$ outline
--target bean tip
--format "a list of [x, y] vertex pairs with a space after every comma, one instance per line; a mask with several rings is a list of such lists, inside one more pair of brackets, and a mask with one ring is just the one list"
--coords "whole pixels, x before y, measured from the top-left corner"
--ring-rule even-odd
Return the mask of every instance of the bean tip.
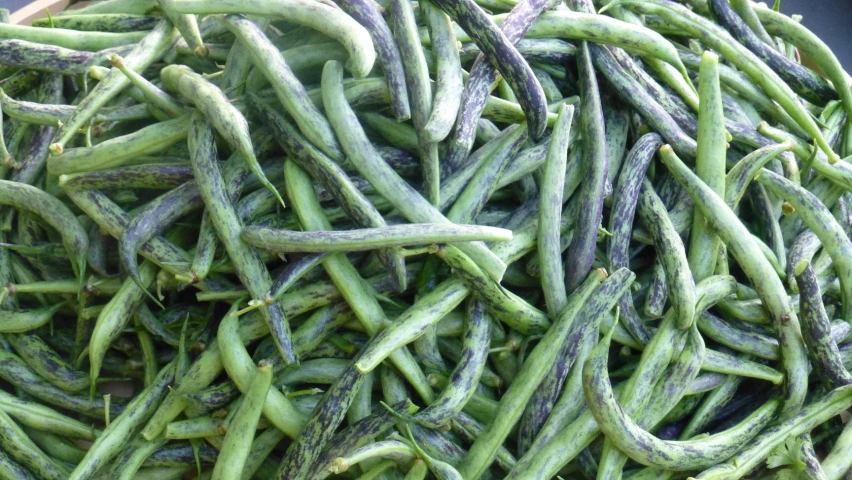
[[110, 62], [113, 67], [118, 68], [123, 71], [126, 68], [123, 57], [117, 54], [113, 54], [110, 58]]
[[208, 47], [207, 46], [202, 44], [194, 49], [194, 55], [200, 58], [205, 58], [209, 55], [210, 51]]
[[781, 207], [782, 213], [782, 215], [787, 216], [793, 214], [796, 210], [794, 206], [788, 202], [783, 202]]
[[332, 461], [332, 464], [328, 467], [328, 471], [335, 474], [345, 473], [349, 468], [349, 462], [344, 458], [338, 457]]
[[50, 152], [54, 155], [58, 155], [62, 154], [64, 150], [63, 146], [59, 143], [52, 143], [49, 148]]

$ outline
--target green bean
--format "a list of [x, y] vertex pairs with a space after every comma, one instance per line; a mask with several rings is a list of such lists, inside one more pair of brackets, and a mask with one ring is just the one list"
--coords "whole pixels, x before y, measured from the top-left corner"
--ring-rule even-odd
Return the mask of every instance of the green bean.
[[111, 189], [115, 188], [150, 189], [172, 189], [178, 187], [191, 179], [191, 170], [188, 165], [180, 164], [153, 164], [149, 165], [142, 165], [128, 166], [94, 172], [88, 172], [59, 175], [59, 186], [66, 190]]
[[539, 257], [545, 259], [542, 263], [541, 281], [549, 314], [554, 317], [563, 309], [567, 301], [567, 296], [561, 259], [560, 236], [560, 219], [562, 211], [564, 184], [570, 133], [574, 110], [573, 106], [563, 104], [559, 112], [559, 117], [549, 144], [540, 195], [539, 218], [539, 228], [537, 242]]
[[847, 409], [852, 403], [852, 387], [847, 385], [831, 391], [820, 399], [806, 406], [796, 414], [766, 429], [753, 439], [750, 444], [725, 463], [718, 464], [704, 471], [695, 480], [723, 479], [738, 479], [745, 475], [766, 458], [774, 448], [789, 438], [809, 431]]
[[522, 143], [526, 141], [528, 135], [519, 127], [522, 135], [516, 138], [502, 149], [495, 151], [493, 155], [479, 166], [464, 187], [453, 204], [446, 213], [446, 217], [450, 222], [465, 223], [470, 223], [479, 213], [498, 187], [497, 181], [502, 175], [505, 170], [510, 159], [516, 154]]
[[254, 439], [254, 433], [264, 405], [272, 380], [272, 365], [262, 362], [258, 367], [257, 372], [252, 380], [243, 400], [229, 425], [221, 451], [213, 470], [213, 479], [227, 478], [236, 478], [241, 475]]
[[359, 78], [365, 77], [372, 69], [376, 54], [368, 31], [354, 20], [337, 9], [321, 3], [312, 3], [302, 0], [276, 0], [272, 3], [252, 0], [247, 2], [236, 2], [232, 0], [200, 1], [196, 0], [173, 0], [172, 7], [176, 12], [188, 14], [236, 14], [272, 16], [312, 28], [337, 40], [348, 49], [352, 63], [354, 75]]
[[15, 419], [24, 426], [41, 431], [53, 432], [62, 435], [85, 440], [94, 440], [99, 433], [94, 427], [64, 415], [46, 406], [19, 398], [3, 392], [0, 396], [0, 409]]
[[[305, 478], [308, 474], [311, 466], [321, 453], [331, 439], [337, 427], [341, 423], [355, 398], [355, 394], [362, 386], [366, 377], [356, 369], [352, 363], [345, 361], [345, 367], [335, 374], [329, 389], [315, 408], [300, 436], [288, 450], [277, 473], [280, 478]], [[310, 381], [314, 382], [317, 375], [309, 375]]]
[[[660, 422], [668, 423], [668, 418], [683, 399], [689, 384], [697, 377], [706, 352], [704, 342], [694, 324], [687, 335], [681, 352], [654, 387], [649, 404], [642, 412], [637, 412], [637, 422], [636, 426], [643, 429], [651, 427]], [[598, 467], [598, 471], [601, 476], [614, 476], [621, 470], [628, 459], [626, 455], [616, 448], [613, 440], [606, 440], [603, 449]], [[594, 350], [589, 361], [596, 361]], [[584, 383], [584, 392], [589, 392], [593, 386], [586, 388]], [[584, 365], [583, 375], [585, 381], [587, 373]]]
[[577, 226], [575, 233], [566, 253], [565, 270], [565, 280], [566, 290], [570, 291], [577, 287], [592, 266], [598, 227], [601, 221], [605, 186], [609, 169], [605, 141], [605, 129], [600, 95], [592, 63], [592, 56], [588, 46], [585, 42], [581, 47], [578, 63], [580, 80], [579, 85], [581, 93], [581, 106], [579, 117], [581, 134], [584, 138], [584, 156], [586, 181], [582, 185], [580, 193], [583, 205], [578, 211]]
[[336, 162], [343, 161], [343, 155], [332, 129], [325, 118], [309, 99], [303, 86], [293, 74], [281, 53], [277, 51], [260, 29], [244, 17], [236, 15], [228, 15], [225, 24], [231, 32], [238, 36], [248, 51], [256, 68], [260, 69], [272, 85], [280, 102], [298, 125], [301, 132], [315, 145]]
[[393, 1], [391, 5], [391, 17], [395, 39], [400, 48], [401, 59], [409, 93], [412, 123], [418, 138], [418, 150], [422, 166], [425, 196], [434, 205], [440, 201], [440, 167], [438, 161], [438, 147], [436, 141], [429, 139], [432, 135], [425, 130], [432, 113], [432, 90], [430, 84], [428, 67], [417, 34], [416, 21], [412, 5], [406, 1]]
[[[267, 270], [254, 250], [249, 247], [239, 238], [241, 223], [231, 202], [229, 192], [216, 161], [216, 154], [212, 128], [197, 115], [192, 120], [189, 137], [192, 166], [203, 199], [217, 232], [235, 266], [242, 282], [250, 292], [253, 299], [261, 299], [268, 291], [271, 284], [271, 279]], [[298, 361], [293, 351], [287, 319], [283, 315], [278, 304], [272, 304], [260, 310], [284, 360], [289, 364]]]
[[772, 145], [758, 149], [748, 155], [742, 159], [733, 167], [728, 172], [725, 180], [724, 197], [725, 201], [730, 208], [735, 209], [745, 192], [748, 185], [767, 163], [785, 151], [790, 151], [793, 147], [792, 142], [785, 142], [776, 145]]
[[702, 333], [715, 341], [735, 350], [751, 354], [758, 357], [770, 360], [780, 360], [780, 354], [777, 341], [773, 338], [757, 333], [741, 330], [713, 315], [705, 312], [698, 316], [696, 320]]
[[[540, 11], [537, 6], [530, 6], [517, 12], [517, 17], [506, 24], [506, 31], [498, 27], [488, 15], [472, 1], [458, 2], [447, 2], [443, 0], [433, 2], [452, 18], [470, 37], [483, 53], [479, 55], [477, 63], [484, 65], [486, 55], [495, 63], [491, 64], [500, 74], [516, 96], [524, 111], [530, 136], [534, 139], [541, 138], [546, 128], [547, 107], [544, 92], [531, 68], [514, 46], [517, 41], [529, 27], [529, 23]], [[473, 76], [482, 79], [493, 78], [497, 72], [488, 69], [479, 71], [487, 74], [480, 77], [475, 71]], [[471, 117], [474, 121], [468, 123], [475, 128], [478, 112], [469, 117], [462, 113], [462, 119]], [[465, 154], [469, 149], [469, 142], [462, 147]], [[494, 80], [485, 80], [478, 83], [486, 85]], [[481, 96], [474, 101], [481, 101]]]
[[839, 480], [848, 470], [850, 466], [850, 460], [847, 455], [850, 447], [850, 432], [852, 432], [852, 428], [844, 427], [842, 431], [828, 454], [822, 459], [821, 466], [826, 478], [830, 480]]
[[154, 16], [127, 14], [105, 14], [101, 15], [88, 15], [56, 16], [49, 18], [37, 18], [32, 21], [32, 27], [49, 27], [82, 31], [111, 32], [117, 33], [150, 30], [158, 23], [159, 18]]
[[701, 209], [705, 216], [756, 288], [771, 316], [778, 333], [781, 349], [787, 389], [785, 404], [782, 411], [785, 417], [799, 409], [803, 402], [807, 388], [804, 382], [806, 365], [804, 348], [798, 333], [798, 320], [779, 278], [751, 238], [749, 233], [724, 202], [703, 185], [674, 154], [670, 147], [664, 146], [660, 150], [662, 160], [672, 173], [696, 201], [696, 207]]
[[[101, 192], [93, 190], [86, 191], [71, 191], [67, 192], [68, 197], [91, 217], [114, 238], [119, 238], [131, 220], [130, 216]], [[185, 268], [189, 263], [189, 255], [185, 252], [161, 237], [156, 237], [141, 247], [139, 253], [144, 257], [149, 259], [168, 272], [180, 275], [185, 275]], [[206, 290], [212, 286], [220, 290], [220, 286], [211, 279], [196, 284], [199, 289]]]
[[817, 278], [813, 268], [807, 260], [803, 260], [795, 268], [796, 281], [801, 295], [800, 306], [800, 314], [803, 324], [802, 333], [810, 356], [819, 374], [826, 378], [829, 387], [841, 386], [852, 382], [852, 376], [844, 367], [836, 344], [831, 337], [831, 326], [823, 304], [821, 300], [822, 296]]
[[[61, 126], [63, 121], [73, 112], [74, 107], [69, 105], [47, 104], [12, 99], [0, 88], [0, 104], [7, 115], [12, 118], [28, 123], [57, 127]], [[130, 107], [107, 107], [101, 110], [94, 118], [94, 122], [122, 121], [144, 119], [151, 116], [145, 105], [134, 105]]]
[[143, 439], [133, 441], [115, 460], [112, 466], [109, 470], [109, 474], [114, 478], [122, 480], [129, 480], [137, 478], [137, 474], [143, 462], [152, 454], [164, 445], [165, 439], [160, 438], [150, 441]]
[[829, 49], [827, 45], [800, 23], [784, 15], [766, 8], [754, 8], [758, 21], [772, 34], [776, 35], [793, 44], [822, 70], [831, 81], [842, 101], [843, 108], [848, 115], [852, 114], [852, 91], [849, 86], [849, 79], [833, 52]]
[[[705, 52], [702, 58], [699, 76], [699, 98], [701, 99], [698, 116], [698, 147], [696, 161], [696, 174], [719, 195], [725, 197], [725, 162], [726, 144], [721, 94], [718, 70], [719, 57], [711, 52]], [[697, 282], [715, 272], [716, 256], [720, 243], [718, 237], [708, 229], [700, 210], [696, 210], [690, 235], [689, 254], [688, 258], [690, 270]]]
[[[342, 94], [342, 84], [329, 76], [328, 82], [323, 82], [324, 100], [326, 112], [344, 151], [362, 175], [408, 219], [415, 222], [434, 223], [447, 223], [446, 218], [425, 199], [393, 171], [379, 156], [367, 139], [354, 114]], [[498, 281], [505, 270], [505, 264], [501, 261], [481, 243], [458, 245], [461, 250], [475, 261], [493, 278]]]
[[404, 480], [425, 480], [425, 479], [429, 472], [429, 470], [425, 462], [421, 459], [415, 459], [411, 467], [405, 475]]
[[[311, 175], [322, 183], [351, 219], [362, 227], [383, 227], [387, 225], [375, 205], [371, 204], [357, 188], [339, 166], [319, 151], [305, 139], [277, 113], [270, 108], [255, 102], [260, 117], [269, 124], [284, 147]], [[395, 278], [398, 290], [404, 290], [405, 284], [404, 263], [401, 255], [396, 247], [380, 250], [379, 260]]]
[[[339, 252], [325, 258], [323, 265], [339, 287], [343, 296], [352, 308], [359, 320], [369, 333], [374, 334], [381, 328], [385, 316], [374, 296], [361, 287], [363, 280], [348, 260]], [[330, 224], [322, 213], [305, 172], [288, 160], [285, 164], [285, 176], [288, 186], [288, 193], [303, 226], [310, 230], [330, 230]], [[412, 356], [405, 349], [391, 354], [390, 358], [426, 402], [431, 402], [433, 394], [420, 368], [415, 364]]]
[[431, 110], [428, 120], [423, 127], [423, 136], [430, 142], [440, 142], [448, 136], [455, 122], [463, 89], [462, 72], [456, 38], [449, 17], [432, 4], [427, 2], [422, 7], [430, 33], [431, 46], [435, 56], [436, 83]]
[[180, 33], [183, 41], [187, 43], [190, 50], [198, 57], [207, 57], [210, 52], [209, 48], [204, 44], [195, 15], [186, 14], [182, 14], [176, 11], [174, 7], [175, 3], [174, 0], [157, 0], [157, 4], [164, 14]]
[[[526, 33], [525, 39], [550, 38], [565, 38], [573, 40], [601, 43], [624, 49], [632, 53], [660, 59], [675, 67], [682, 76], [688, 80], [687, 72], [671, 43], [655, 32], [644, 27], [601, 15], [576, 11], [558, 10], [551, 10], [540, 15]], [[497, 24], [501, 24], [509, 15], [503, 14], [492, 17]], [[458, 38], [462, 42], [470, 41], [466, 35]]]
[[485, 241], [505, 241], [511, 239], [511, 231], [489, 227], [446, 224], [408, 224], [366, 229], [348, 230], [344, 232], [301, 232], [250, 226], [243, 229], [242, 238], [247, 243], [259, 248], [266, 248], [278, 252], [338, 252], [371, 250], [380, 247], [422, 245], [441, 243], [452, 243], [476, 240]]
[[[50, 151], [56, 155], [61, 154], [65, 146], [80, 128], [94, 116], [97, 112], [101, 108], [122, 90], [131, 84], [128, 78], [117, 69], [114, 69], [89, 92], [57, 132], [54, 138], [55, 142], [50, 147]], [[163, 20], [150, 33], [143, 38], [125, 58], [125, 63], [127, 67], [136, 71], [143, 71], [163, 55], [176, 36], [176, 32], [168, 21]]]
[[175, 90], [194, 104], [204, 115], [207, 120], [226, 141], [237, 151], [260, 182], [265, 187], [275, 194], [279, 201], [283, 206], [283, 200], [275, 188], [266, 177], [256, 158], [252, 144], [247, 121], [243, 116], [227, 99], [221, 90], [187, 67], [175, 65], [171, 65], [161, 70], [161, 76], [167, 89]]
[[459, 277], [484, 304], [489, 311], [495, 318], [520, 331], [527, 334], [535, 334], [543, 332], [549, 326], [550, 321], [546, 314], [530, 304], [522, 298], [501, 288], [495, 283], [467, 257], [451, 246], [438, 251], [438, 255], [448, 264], [456, 270]]
[[190, 120], [188, 114], [178, 118], [154, 124], [127, 135], [107, 140], [93, 147], [82, 147], [67, 149], [63, 153], [49, 157], [47, 163], [48, 172], [58, 175], [89, 172], [95, 170], [114, 168], [129, 164], [141, 156], [162, 152], [174, 144], [186, 138]]
[[[524, 142], [528, 136], [520, 125], [513, 126], [507, 128], [470, 155], [464, 165], [460, 165], [458, 169], [449, 174], [441, 186], [441, 201], [438, 206], [439, 210], [445, 210], [453, 205], [470, 183], [472, 179], [486, 162], [493, 164], [500, 165], [508, 159], [511, 163], [510, 158]], [[482, 195], [476, 190], [472, 188], [468, 195]], [[491, 184], [488, 189], [495, 188]], [[506, 169], [502, 172], [505, 176]], [[469, 201], [464, 203], [469, 205]]]
[[34, 478], [29, 471], [18, 463], [5, 452], [0, 451], [0, 473], [5, 478], [12, 480], [31, 480]]
[[208, 417], [196, 417], [188, 420], [178, 421], [168, 424], [164, 433], [164, 437], [169, 440], [180, 439], [201, 438], [221, 435], [228, 430], [225, 421]]
[[94, 396], [96, 381], [99, 377], [103, 359], [110, 345], [120, 334], [131, 318], [132, 314], [143, 300], [145, 291], [154, 279], [157, 272], [157, 266], [151, 262], [145, 262], [140, 269], [140, 279], [138, 283], [132, 279], [125, 280], [121, 288], [98, 315], [89, 343], [88, 355], [90, 362], [90, 385], [91, 395]]
[[[33, 310], [17, 310], [19, 311], [4, 310], [0, 311], [0, 332], [7, 333], [21, 333], [36, 329], [41, 326], [52, 320], [54, 316], [65, 303], [60, 304]], [[75, 282], [77, 290], [79, 288], [79, 282]]]
[[92, 31], [85, 32], [65, 29], [56, 27], [48, 29], [22, 25], [0, 24], [0, 38], [5, 38], [36, 42], [75, 50], [88, 51], [94, 52], [118, 46], [137, 43], [148, 34], [145, 32], [127, 32], [119, 33]]
[[611, 441], [635, 460], [646, 465], [675, 470], [691, 470], [704, 468], [733, 455], [752, 439], [757, 433], [771, 421], [780, 402], [776, 399], [767, 403], [736, 427], [712, 436], [686, 442], [663, 441], [645, 431], [625, 414], [614, 397], [603, 359], [608, 350], [611, 332], [592, 353], [584, 367], [584, 386], [587, 402], [601, 429]]
[[58, 387], [70, 392], [77, 392], [85, 389], [91, 383], [88, 375], [72, 367], [55, 351], [38, 336], [34, 334], [9, 334], [5, 337], [21, 358], [37, 373]]
[[649, 182], [645, 179], [640, 193], [637, 206], [640, 220], [652, 231], [657, 252], [664, 270], [668, 286], [669, 298], [676, 312], [678, 326], [683, 329], [688, 328], [693, 322], [695, 311], [695, 284], [682, 241], [672, 225], [664, 206], [657, 196]]

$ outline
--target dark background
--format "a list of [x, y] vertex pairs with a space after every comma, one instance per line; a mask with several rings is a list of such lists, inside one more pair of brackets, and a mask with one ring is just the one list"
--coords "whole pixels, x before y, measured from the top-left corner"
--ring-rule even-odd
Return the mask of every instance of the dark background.
[[[803, 23], [825, 41], [832, 49], [848, 71], [852, 71], [852, 0], [781, 0], [781, 11], [787, 14], [800, 14], [804, 16]], [[32, 0], [0, 0], [0, 6], [14, 11]], [[771, 5], [774, 0], [762, 0]]]

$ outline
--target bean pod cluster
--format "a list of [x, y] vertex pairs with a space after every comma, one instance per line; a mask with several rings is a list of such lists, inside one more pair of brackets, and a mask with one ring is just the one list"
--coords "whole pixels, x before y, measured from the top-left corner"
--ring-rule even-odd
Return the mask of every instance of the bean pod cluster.
[[794, 17], [749, 0], [122, 0], [102, 0], [17, 26], [0, 10], [0, 477], [6, 479], [467, 479], [842, 479], [852, 468], [852, 428], [845, 422], [852, 398], [852, 81], [829, 48]]

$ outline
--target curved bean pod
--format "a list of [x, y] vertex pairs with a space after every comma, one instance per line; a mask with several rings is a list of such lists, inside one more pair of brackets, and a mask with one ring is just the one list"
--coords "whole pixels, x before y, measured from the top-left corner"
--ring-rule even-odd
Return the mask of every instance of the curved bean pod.
[[766, 429], [751, 441], [749, 445], [725, 463], [717, 465], [704, 471], [696, 477], [696, 480], [705, 480], [738, 479], [744, 476], [765, 459], [775, 447], [782, 443], [788, 438], [807, 432], [844, 411], [852, 405], [852, 385], [847, 385], [833, 390], [820, 399], [804, 407], [795, 415]]
[[589, 408], [601, 429], [614, 444], [633, 459], [643, 464], [670, 470], [692, 470], [704, 468], [734, 455], [746, 445], [773, 419], [780, 402], [776, 400], [769, 401], [736, 427], [701, 439], [683, 442], [675, 441], [663, 441], [644, 430], [629, 417], [618, 403], [613, 394], [605, 362], [611, 337], [611, 331], [592, 353], [587, 360], [583, 370], [584, 388]]
[[147, 289], [143, 284], [139, 271], [137, 261], [137, 252], [140, 246], [146, 243], [170, 226], [180, 218], [204, 205], [200, 190], [195, 182], [187, 182], [182, 185], [163, 194], [148, 203], [138, 212], [127, 226], [119, 239], [119, 257], [122, 265], [136, 284], [142, 288], [155, 303], [160, 303]]
[[822, 301], [822, 296], [817, 278], [813, 268], [807, 260], [804, 260], [795, 267], [795, 275], [800, 293], [800, 316], [802, 320], [802, 333], [815, 369], [820, 375], [826, 377], [829, 387], [837, 387], [852, 383], [852, 376], [844, 367], [837, 345], [831, 337], [831, 326]]
[[793, 205], [806, 225], [818, 236], [833, 260], [842, 287], [841, 294], [843, 302], [844, 318], [849, 318], [852, 313], [852, 255], [852, 244], [842, 228], [827, 208], [811, 193], [780, 176], [769, 171], [764, 171], [758, 176], [757, 181]]
[[251, 0], [247, 1], [233, 0], [173, 0], [172, 7], [175, 12], [187, 14], [237, 14], [271, 16], [309, 27], [339, 41], [349, 52], [353, 67], [353, 74], [359, 78], [365, 77], [372, 70], [376, 55], [369, 32], [357, 22], [337, 8], [331, 7], [322, 3], [303, 0]]
[[138, 282], [132, 279], [125, 280], [119, 290], [107, 304], [97, 317], [89, 342], [88, 356], [90, 361], [90, 387], [91, 395], [94, 396], [96, 382], [99, 377], [102, 364], [107, 351], [112, 343], [121, 333], [131, 318], [132, 314], [144, 299], [145, 292], [155, 278], [158, 270], [157, 266], [150, 261], [143, 264], [140, 269]]
[[54, 314], [64, 305], [64, 303], [38, 309], [30, 310], [0, 310], [0, 332], [7, 333], [21, 333], [36, 329], [53, 319]]
[[167, 89], [175, 90], [194, 104], [204, 115], [207, 120], [216, 130], [240, 155], [263, 186], [273, 192], [283, 206], [283, 200], [275, 188], [266, 177], [255, 155], [247, 122], [245, 118], [229, 101], [221, 90], [187, 67], [178, 65], [171, 65], [161, 70], [160, 75]]
[[751, 238], [749, 233], [729, 207], [714, 193], [707, 188], [676, 156], [670, 147], [663, 146], [660, 151], [663, 162], [682, 185], [696, 201], [696, 207], [700, 208], [738, 263], [756, 288], [771, 316], [779, 336], [786, 382], [787, 392], [782, 413], [786, 415], [798, 410], [802, 405], [807, 388], [805, 383], [807, 363], [803, 344], [798, 333], [798, 320], [783, 285], [772, 267]]
[[463, 336], [463, 350], [454, 370], [450, 376], [450, 381], [448, 385], [431, 405], [412, 418], [417, 422], [433, 428], [441, 426], [458, 414], [474, 393], [486, 364], [491, 327], [491, 323], [480, 302], [471, 302], [465, 316], [465, 332]]
[[431, 111], [428, 119], [423, 128], [423, 135], [429, 142], [439, 142], [444, 140], [450, 133], [455, 123], [460, 103], [464, 90], [461, 65], [456, 37], [449, 18], [430, 2], [425, 2], [422, 7], [429, 29], [432, 50], [435, 58], [436, 81]]
[[683, 329], [688, 328], [692, 323], [695, 312], [695, 282], [691, 273], [682, 240], [673, 227], [664, 206], [657, 196], [648, 180], [644, 180], [637, 205], [640, 220], [652, 231], [655, 245], [666, 275], [666, 281], [668, 285], [669, 298], [676, 312], [678, 326]]
[[783, 152], [792, 150], [793, 146], [792, 142], [786, 142], [775, 145], [771, 145], [757, 149], [742, 159], [729, 170], [725, 178], [724, 198], [726, 203], [730, 208], [735, 209], [744, 195], [749, 184], [759, 173], [764, 166]]
[[85, 275], [88, 244], [88, 235], [75, 216], [67, 206], [56, 198], [37, 188], [25, 184], [3, 180], [0, 180], [0, 204], [8, 205], [18, 209], [29, 211], [42, 218], [62, 236], [63, 244], [68, 252], [75, 275], [81, 282]]

